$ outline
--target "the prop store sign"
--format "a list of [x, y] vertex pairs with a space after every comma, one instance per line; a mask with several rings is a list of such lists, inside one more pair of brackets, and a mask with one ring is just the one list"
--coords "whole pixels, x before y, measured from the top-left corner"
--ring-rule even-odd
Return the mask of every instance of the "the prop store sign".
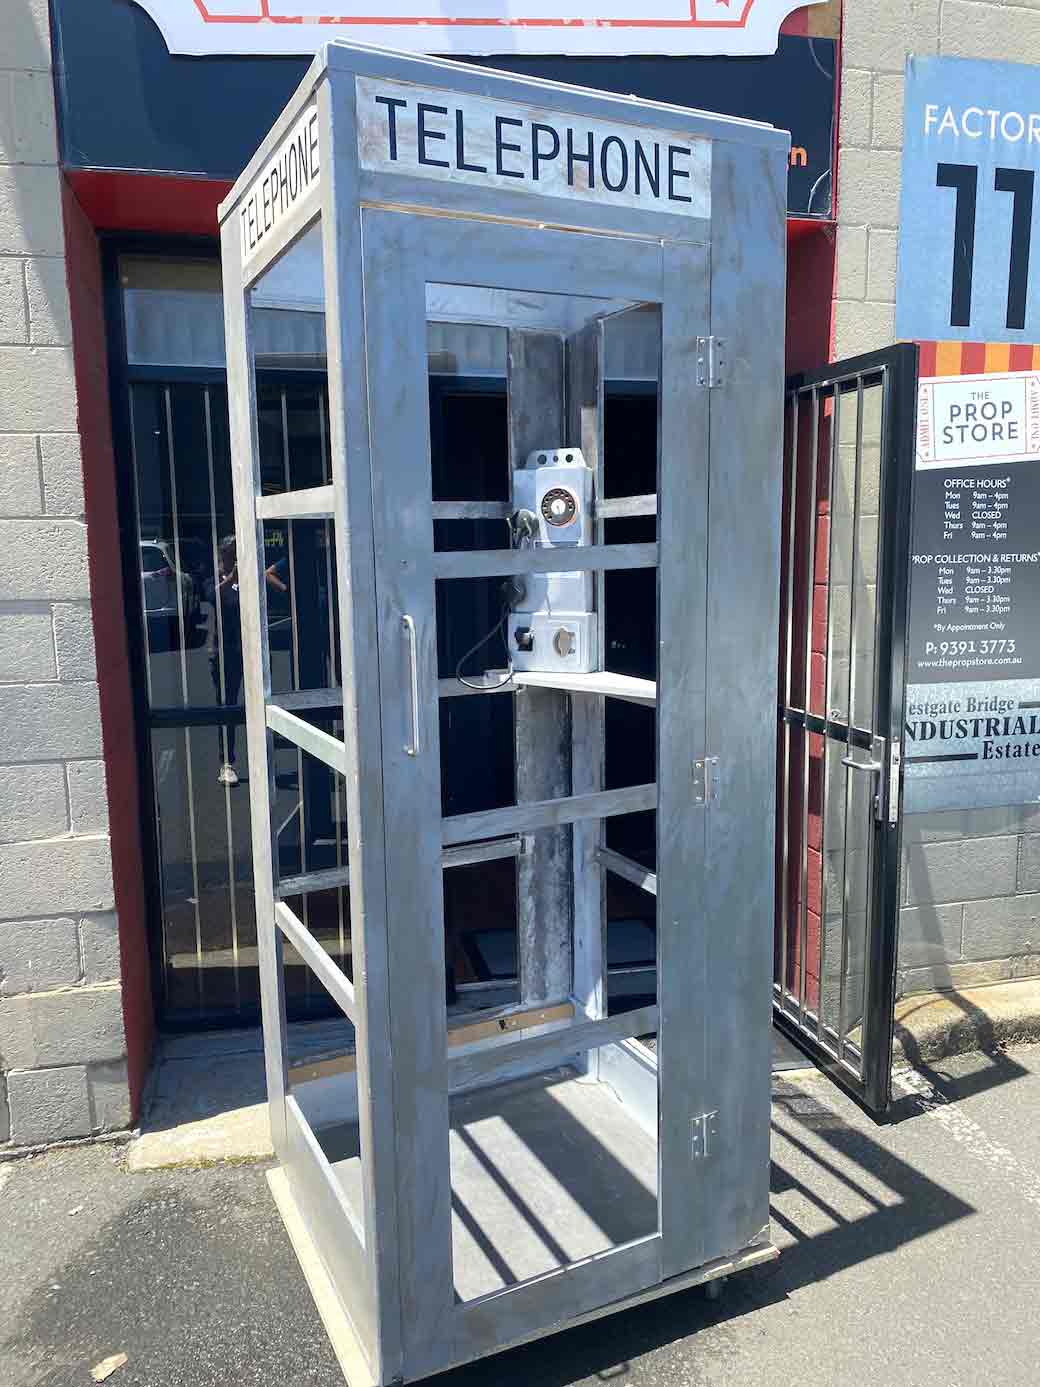
[[1040, 380], [1031, 373], [922, 379], [919, 398], [905, 734], [906, 810], [915, 811], [1022, 803], [1040, 799]]
[[917, 442], [917, 469], [941, 468], [954, 463], [960, 464], [1027, 460], [1040, 457], [1040, 376], [1032, 372], [927, 379], [922, 381], [919, 394]]

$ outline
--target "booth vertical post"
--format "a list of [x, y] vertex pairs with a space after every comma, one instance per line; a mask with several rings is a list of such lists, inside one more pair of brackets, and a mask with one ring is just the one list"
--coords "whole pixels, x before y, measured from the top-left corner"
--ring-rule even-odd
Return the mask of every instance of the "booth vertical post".
[[[607, 1016], [607, 919], [605, 873], [596, 851], [606, 843], [602, 819], [576, 822], [572, 830], [573, 912], [573, 997], [589, 1020]], [[604, 323], [599, 320], [572, 333], [566, 344], [567, 425], [569, 442], [580, 449], [594, 476], [594, 494], [603, 495]], [[571, 696], [571, 790], [573, 794], [596, 793], [605, 787], [605, 696], [590, 693]], [[597, 651], [605, 652], [605, 572], [596, 572], [593, 583]], [[598, 1077], [598, 1051], [590, 1051], [583, 1058], [588, 1074]], [[594, 522], [593, 543], [605, 543], [605, 523], [597, 516]]]
[[269, 810], [273, 735], [266, 725], [265, 706], [271, 690], [264, 552], [264, 527], [255, 510], [261, 487], [256, 408], [256, 387], [250, 327], [250, 290], [242, 285], [241, 240], [236, 222], [222, 227], [221, 240], [225, 266], [233, 266], [238, 272], [228, 277], [224, 293], [228, 367], [228, 397], [234, 446], [232, 456], [247, 728], [254, 884], [266, 1074], [273, 1145], [277, 1154], [284, 1156], [286, 1139], [285, 1115], [287, 1048], [282, 939], [274, 923], [277, 842]]
[[[521, 998], [536, 1004], [569, 996], [572, 983], [570, 922], [574, 896], [571, 874], [571, 831], [567, 826], [529, 834], [517, 866], [518, 929], [517, 942]], [[510, 469], [521, 466], [533, 450], [557, 448], [564, 440], [565, 417], [564, 344], [560, 335], [512, 329], [507, 336], [507, 371]], [[548, 689], [528, 688], [517, 693], [515, 701], [516, 801], [553, 799], [570, 793], [570, 709], [567, 695]]]
[[353, 127], [355, 95], [350, 86], [322, 84], [316, 94], [320, 118], [331, 143], [332, 157], [327, 160], [321, 207], [332, 474], [335, 491], [334, 535], [336, 539], [345, 771], [344, 786], [352, 889], [350, 897], [352, 957], [354, 961], [358, 1108], [367, 1286], [358, 1289], [371, 1303], [373, 1372], [377, 1379], [398, 1377], [403, 1367], [396, 1150], [398, 1140], [394, 1106], [392, 1025], [386, 992], [368, 988], [365, 979], [388, 977], [390, 943], [381, 837], [383, 806], [379, 728], [379, 671], [375, 603], [352, 600], [352, 593], [372, 591], [375, 581], [374, 535], [370, 521], [372, 496], [367, 357], [356, 349], [358, 326], [365, 320], [360, 219], [347, 211], [358, 199], [358, 171], [353, 157], [336, 158], [338, 142]]

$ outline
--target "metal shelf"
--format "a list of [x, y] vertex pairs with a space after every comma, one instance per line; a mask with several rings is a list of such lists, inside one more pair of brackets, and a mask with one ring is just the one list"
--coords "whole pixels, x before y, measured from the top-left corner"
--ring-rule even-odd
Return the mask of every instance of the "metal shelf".
[[521, 687], [550, 688], [569, 693], [580, 694], [594, 694], [617, 698], [646, 706], [656, 706], [657, 688], [655, 681], [607, 672], [596, 672], [586, 673], [515, 671], [512, 683]]

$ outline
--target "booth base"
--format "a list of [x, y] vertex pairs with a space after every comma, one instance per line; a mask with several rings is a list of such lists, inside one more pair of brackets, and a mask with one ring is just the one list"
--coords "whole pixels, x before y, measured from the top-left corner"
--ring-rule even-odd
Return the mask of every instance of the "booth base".
[[[281, 1169], [272, 1169], [267, 1176], [272, 1193], [316, 1306], [349, 1387], [378, 1387], [345, 1309], [295, 1203], [287, 1178]], [[663, 1296], [694, 1288], [773, 1260], [779, 1255], [778, 1249], [768, 1241], [752, 1245], [728, 1257], [718, 1259], [635, 1294], [604, 1305], [559, 1324], [550, 1332], [554, 1333], [630, 1309]], [[498, 1352], [514, 1347], [541, 1335], [527, 1335], [502, 1344]], [[600, 1086], [585, 1085], [592, 1093]]]
[[330, 1276], [326, 1270], [295, 1201], [283, 1168], [275, 1168], [266, 1173], [269, 1187], [311, 1293], [314, 1303], [349, 1387], [379, 1387], [372, 1375], [366, 1358]]
[[[655, 1233], [658, 1227], [656, 1142], [608, 1085], [581, 1077], [573, 1067], [565, 1066], [450, 1096], [449, 1154], [452, 1192], [452, 1260], [456, 1300], [465, 1303]], [[347, 1199], [362, 1221], [361, 1162], [356, 1154], [336, 1159], [345, 1144], [357, 1150], [357, 1129], [353, 1126], [318, 1133]]]

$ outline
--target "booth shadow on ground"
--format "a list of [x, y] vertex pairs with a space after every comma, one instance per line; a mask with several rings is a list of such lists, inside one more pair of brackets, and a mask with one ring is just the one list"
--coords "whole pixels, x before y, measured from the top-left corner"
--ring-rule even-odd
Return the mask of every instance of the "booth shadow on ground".
[[[262, 1166], [223, 1166], [199, 1171], [161, 1171], [120, 1179], [97, 1148], [44, 1157], [37, 1179], [46, 1179], [47, 1199], [22, 1201], [25, 1218], [53, 1241], [72, 1231], [69, 1255], [55, 1268], [37, 1271], [38, 1282], [0, 1332], [4, 1361], [15, 1386], [62, 1387], [106, 1354], [124, 1347], [131, 1354], [126, 1380], [147, 1387], [183, 1380], [205, 1387], [289, 1380], [333, 1387], [343, 1381], [267, 1192]], [[605, 1382], [628, 1379], [638, 1359], [686, 1339], [717, 1326], [734, 1323], [864, 1263], [898, 1252], [971, 1216], [975, 1209], [886, 1147], [886, 1130], [873, 1128], [848, 1100], [812, 1078], [783, 1081], [774, 1104], [771, 1203], [773, 1238], [783, 1247], [779, 1261], [732, 1278], [719, 1301], [708, 1301], [700, 1290], [670, 1296], [546, 1339], [436, 1378], [439, 1387], [531, 1387], [563, 1387], [597, 1378]], [[709, 1374], [718, 1341], [704, 1341], [705, 1367]], [[915, 1149], [928, 1150], [931, 1130], [926, 1122]], [[30, 1162], [12, 1178], [29, 1178]]]

